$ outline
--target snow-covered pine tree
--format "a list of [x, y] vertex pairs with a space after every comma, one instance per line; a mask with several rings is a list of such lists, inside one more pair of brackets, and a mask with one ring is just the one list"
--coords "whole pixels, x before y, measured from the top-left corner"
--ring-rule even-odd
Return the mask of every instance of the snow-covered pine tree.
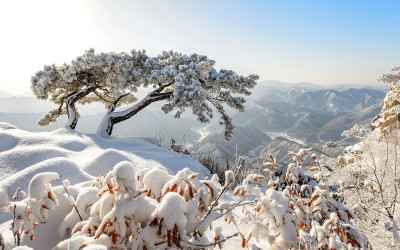
[[[126, 53], [104, 53], [96, 54], [94, 50], [90, 49], [82, 55], [71, 61], [71, 64], [44, 66], [43, 70], [37, 72], [31, 79], [31, 88], [35, 96], [40, 99], [48, 100], [60, 106], [58, 108], [51, 110], [42, 118], [37, 122], [41, 126], [46, 126], [56, 121], [59, 116], [67, 114], [69, 118], [66, 127], [74, 129], [78, 120], [79, 115], [75, 107], [75, 103], [85, 104], [95, 102], [100, 102], [105, 104], [106, 108], [109, 108], [116, 98], [125, 93], [129, 92], [136, 92], [139, 86], [146, 86], [146, 79], [152, 68], [145, 65], [148, 58], [144, 51], [137, 51], [133, 50], [130, 54]], [[125, 96], [119, 104], [134, 102], [136, 99], [134, 95]]]
[[[166, 104], [161, 107], [165, 113], [176, 111], [175, 115], [176, 119], [189, 107], [201, 123], [209, 122], [213, 115], [213, 107], [221, 115], [220, 124], [225, 126], [225, 136], [228, 140], [232, 135], [233, 126], [231, 118], [226, 114], [223, 104], [240, 111], [244, 111], [245, 98], [237, 94], [251, 95], [250, 89], [255, 86], [258, 75], [251, 75], [247, 77], [237, 75], [233, 70], [223, 70], [217, 71], [214, 67], [215, 61], [209, 59], [205, 56], [195, 54], [189, 55], [173, 52], [164, 52], [156, 57], [148, 57], [144, 51], [133, 51], [129, 54], [125, 53], [106, 53], [96, 54], [93, 50], [89, 50], [82, 56], [67, 64], [60, 66], [46, 66], [32, 77], [32, 90], [39, 99], [49, 99], [60, 107], [50, 111], [39, 121], [39, 125], [45, 126], [55, 121], [59, 115], [68, 114], [69, 119], [65, 127], [74, 128], [78, 119], [75, 107], [76, 102], [83, 104], [94, 102], [103, 102], [109, 109], [96, 132], [102, 135], [111, 135], [114, 124], [121, 122], [130, 118], [153, 102], [166, 100]], [[132, 103], [137, 99], [131, 93], [142, 87], [150, 87], [154, 88], [144, 99], [123, 111], [115, 111], [117, 105]]]
[[[384, 74], [379, 77], [378, 80], [384, 83], [390, 83], [391, 87], [384, 100], [382, 111], [374, 118], [371, 125], [372, 129], [380, 128], [381, 132], [382, 132], [388, 129], [392, 129], [391, 124], [397, 124], [400, 119], [400, 67], [396, 67], [391, 70], [396, 73], [393, 74]], [[394, 128], [398, 130], [398, 127]]]

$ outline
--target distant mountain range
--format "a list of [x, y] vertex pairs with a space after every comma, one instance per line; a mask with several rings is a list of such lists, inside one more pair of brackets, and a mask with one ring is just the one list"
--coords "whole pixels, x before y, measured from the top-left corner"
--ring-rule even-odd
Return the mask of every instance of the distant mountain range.
[[[341, 86], [335, 89], [325, 89], [320, 86], [309, 83], [289, 84], [276, 81], [261, 82], [254, 90], [247, 104], [246, 112], [241, 113], [237, 112], [231, 116], [237, 128], [238, 138], [242, 138], [244, 134], [249, 134], [249, 140], [254, 137], [253, 132], [257, 130], [257, 137], [262, 138], [262, 133], [279, 133], [286, 137], [279, 136], [262, 144], [256, 145], [260, 141], [253, 138], [253, 143], [244, 143], [240, 140], [233, 140], [229, 143], [223, 143], [222, 134], [218, 125], [213, 125], [208, 128], [211, 134], [198, 143], [198, 149], [206, 149], [220, 156], [231, 154], [231, 159], [235, 154], [237, 144], [238, 152], [251, 156], [253, 166], [268, 159], [269, 152], [280, 162], [284, 165], [291, 162], [291, 158], [287, 154], [288, 150], [296, 152], [301, 148], [312, 146], [323, 157], [334, 157], [341, 153], [341, 149], [327, 150], [322, 149], [324, 143], [328, 141], [338, 141], [342, 139], [341, 134], [344, 130], [351, 128], [355, 124], [368, 124], [380, 112], [385, 94], [384, 88], [345, 88]], [[296, 142], [288, 138], [297, 139], [303, 143]], [[311, 163], [309, 159], [306, 164]], [[257, 151], [252, 152], [256, 147]]]
[[292, 83], [286, 83], [275, 80], [268, 80], [259, 82], [252, 91], [252, 94], [249, 98], [249, 103], [262, 99], [268, 101], [282, 101], [289, 102], [294, 100], [292, 98], [300, 95], [307, 92], [316, 92], [320, 90], [326, 90], [345, 91], [349, 89], [365, 89], [381, 91], [386, 93], [389, 89], [391, 85], [379, 84], [369, 86], [353, 84], [347, 84], [325, 85], [318, 85], [306, 82]]
[[[199, 142], [194, 144], [189, 150], [194, 153], [195, 157], [202, 156], [206, 156], [209, 154], [214, 157], [219, 157], [224, 160], [228, 159], [232, 163], [237, 156], [248, 156], [253, 153], [257, 150], [259, 146], [267, 143], [272, 140], [268, 135], [254, 127], [250, 126], [242, 126], [236, 128], [234, 135], [229, 142], [226, 141], [224, 135], [223, 131], [215, 132], [207, 136]], [[250, 152], [253, 150], [254, 152]]]
[[300, 88], [297, 86], [290, 86], [289, 90], [283, 87], [275, 92], [270, 91], [264, 95], [260, 93], [257, 95], [266, 96], [276, 93], [273, 98], [262, 97], [247, 106], [247, 110], [243, 113], [237, 113], [232, 117], [238, 126], [253, 126], [264, 132], [283, 132], [300, 139], [308, 143], [317, 141], [324, 142], [330, 140], [340, 140], [342, 131], [351, 127], [356, 123], [368, 123], [378, 114], [384, 97], [386, 93], [384, 91], [372, 89], [358, 89], [334, 90], [330, 89], [320, 90], [309, 90], [310, 86], [306, 84], [307, 88]]
[[356, 89], [352, 88], [347, 90], [339, 91], [330, 89], [326, 90], [311, 91], [303, 93], [295, 97], [293, 101], [294, 104], [314, 110], [344, 112], [348, 112], [359, 111], [366, 108], [378, 103], [381, 103], [386, 94], [385, 92], [377, 90], [369, 89], [361, 88], [363, 89]]
[[341, 135], [343, 131], [351, 128], [354, 124], [358, 124], [362, 125], [369, 124], [375, 116], [379, 113], [382, 108], [382, 103], [378, 103], [371, 106], [358, 111], [341, 114], [325, 123], [321, 127], [314, 129], [310, 128], [296, 131], [294, 128], [287, 130], [286, 132], [297, 138], [307, 142], [319, 142], [334, 141], [338, 141], [342, 139]]
[[[32, 96], [14, 96], [4, 92], [0, 92], [0, 112], [5, 113], [41, 113], [45, 114], [52, 109], [57, 108], [57, 105], [48, 101], [38, 99]], [[100, 112], [98, 111], [103, 109], [105, 113], [106, 111], [104, 105], [98, 104], [85, 105], [87, 106], [78, 105], [82, 113], [91, 113], [91, 114]]]

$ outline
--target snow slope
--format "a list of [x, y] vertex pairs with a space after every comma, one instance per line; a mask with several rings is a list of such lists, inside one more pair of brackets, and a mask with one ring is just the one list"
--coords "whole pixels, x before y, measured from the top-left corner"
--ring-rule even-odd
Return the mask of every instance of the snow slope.
[[[164, 168], [171, 174], [175, 174], [180, 170], [187, 167], [193, 171], [200, 173], [200, 178], [204, 178], [210, 172], [199, 163], [187, 155], [178, 154], [155, 145], [155, 141], [150, 138], [118, 137], [105, 138], [92, 134], [82, 134], [73, 130], [63, 128], [50, 132], [34, 133], [21, 130], [7, 123], [0, 123], [0, 187], [4, 188], [11, 198], [19, 186], [23, 192], [27, 192], [29, 182], [34, 175], [43, 172], [55, 172], [59, 174], [61, 181], [68, 179], [72, 185], [91, 180], [100, 175], [104, 175], [118, 163], [124, 161], [129, 161], [133, 163], [136, 171], [143, 168]], [[0, 210], [0, 224], [11, 218]]]

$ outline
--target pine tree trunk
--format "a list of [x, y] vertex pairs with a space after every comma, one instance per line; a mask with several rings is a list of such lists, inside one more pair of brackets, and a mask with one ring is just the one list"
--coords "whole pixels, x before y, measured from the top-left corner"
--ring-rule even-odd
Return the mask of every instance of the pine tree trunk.
[[65, 126], [66, 128], [75, 129], [76, 125], [78, 120], [76, 111], [75, 107], [75, 103], [74, 99], [69, 96], [67, 99], [67, 106], [68, 116], [68, 120]]
[[68, 120], [65, 126], [66, 128], [75, 129], [78, 120], [77, 111], [76, 113], [75, 103], [80, 99], [84, 97], [95, 90], [98, 86], [95, 84], [93, 84], [88, 87], [78, 92], [75, 92], [69, 95], [68, 94], [66, 106], [67, 105], [68, 116]]

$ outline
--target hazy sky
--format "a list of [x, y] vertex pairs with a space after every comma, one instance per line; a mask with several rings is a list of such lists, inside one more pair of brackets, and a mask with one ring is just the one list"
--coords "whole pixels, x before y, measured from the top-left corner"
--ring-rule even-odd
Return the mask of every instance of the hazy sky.
[[400, 64], [400, 1], [355, 0], [307, 1], [264, 0], [222, 1], [147, 0], [105, 1], [100, 0], [84, 1], [31, 0], [27, 1], [12, 0], [8, 1], [0, 0], [0, 91], [21, 93], [29, 90], [31, 76], [46, 64], [62, 64], [82, 54], [91, 47], [100, 52], [117, 52], [135, 49], [144, 49], [151, 55], [155, 55], [164, 50], [175, 50], [179, 52], [204, 54], [217, 62], [216, 67], [230, 69], [245, 75], [253, 73], [259, 74], [262, 80], [278, 80], [286, 82], [296, 82], [305, 81], [321, 84], [352, 83], [365, 84], [375, 83], [378, 76], [389, 71], [393, 67]]

